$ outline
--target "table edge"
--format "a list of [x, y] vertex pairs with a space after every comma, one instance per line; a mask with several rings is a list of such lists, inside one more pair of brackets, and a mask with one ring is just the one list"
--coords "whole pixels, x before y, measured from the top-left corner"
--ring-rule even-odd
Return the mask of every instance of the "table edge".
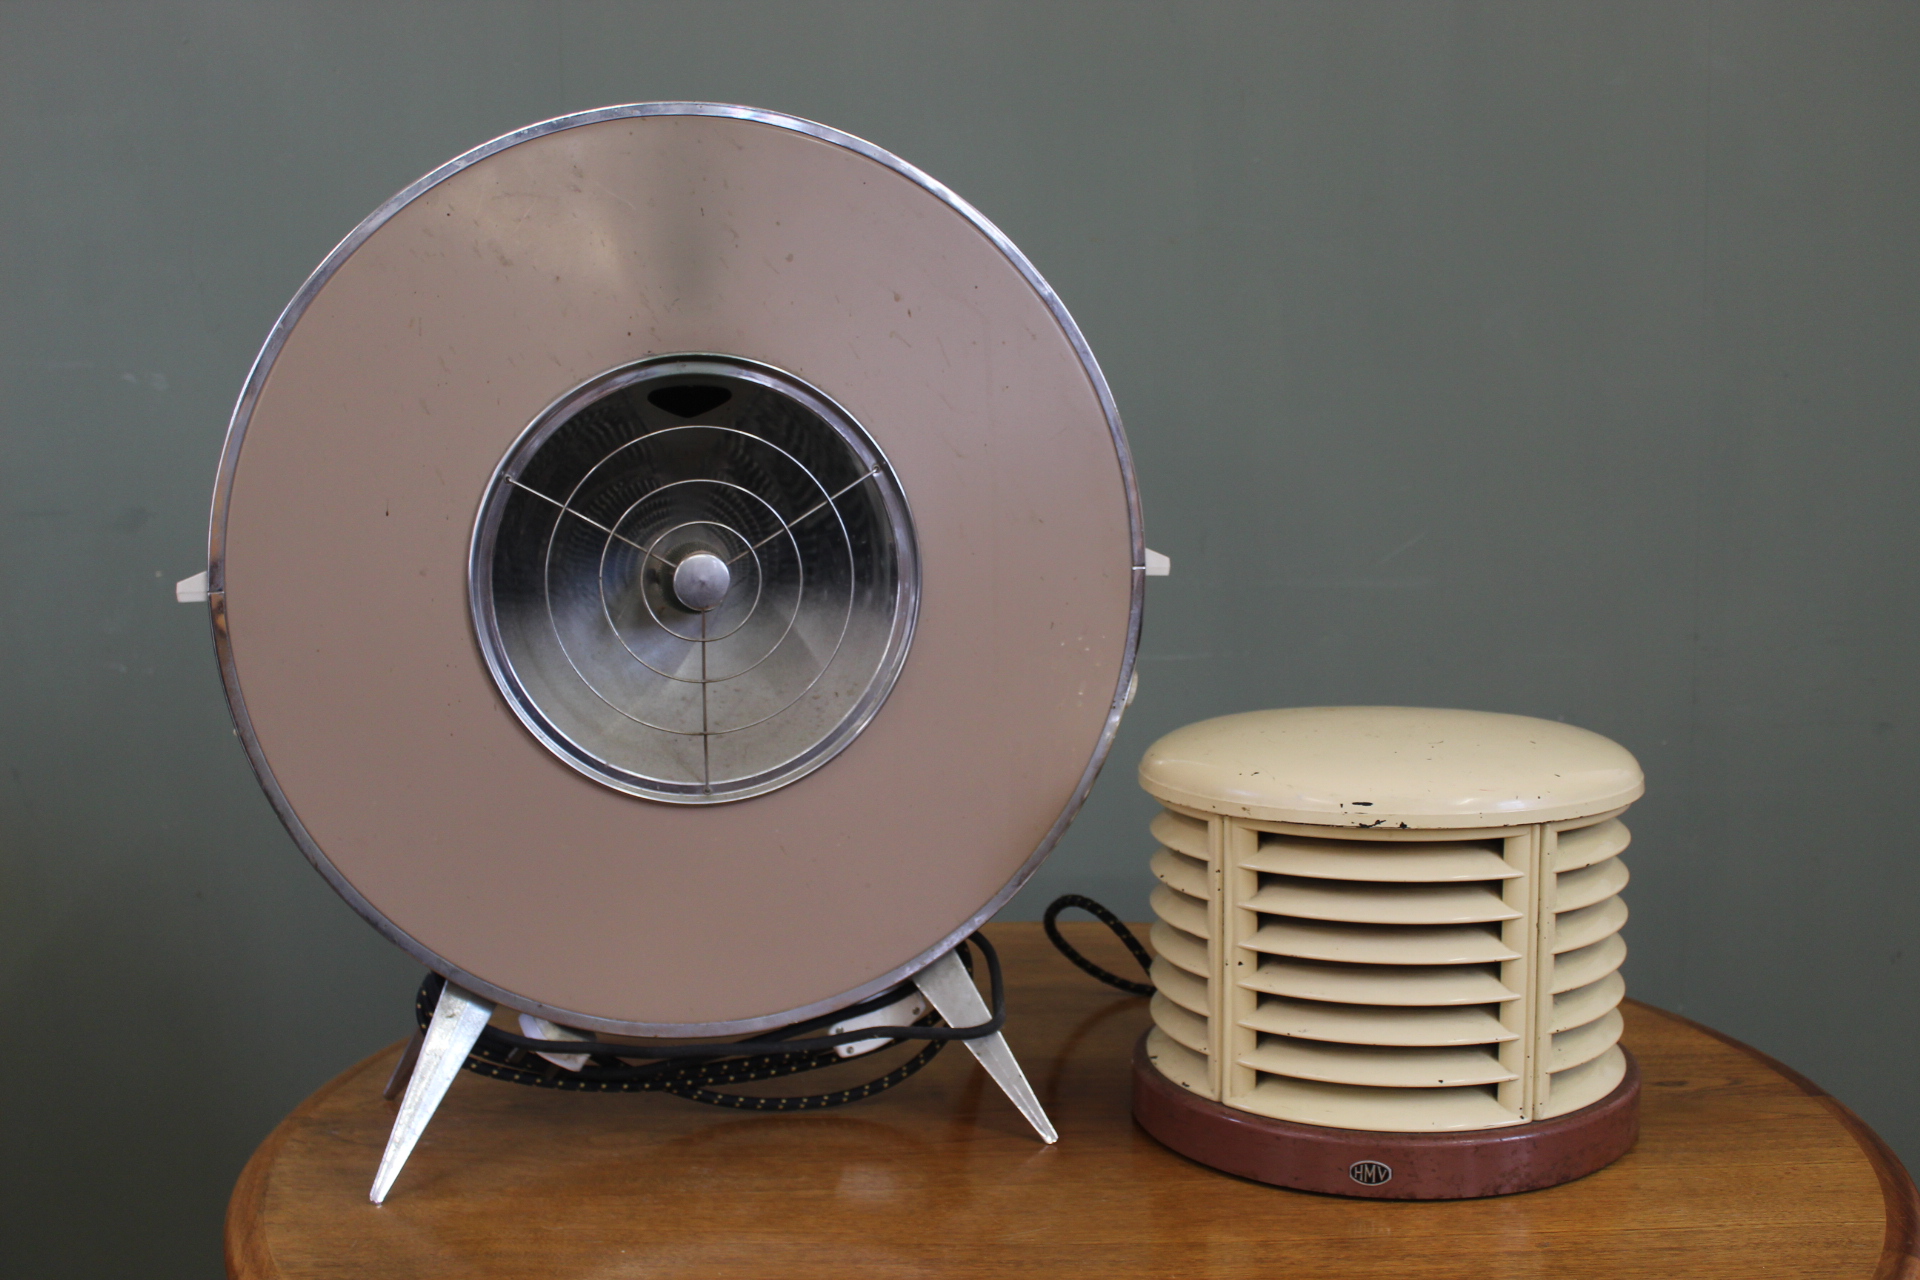
[[1847, 1106], [1798, 1070], [1734, 1037], [1689, 1017], [1629, 997], [1625, 1002], [1679, 1022], [1760, 1061], [1826, 1108], [1844, 1126], [1872, 1167], [1881, 1188], [1885, 1221], [1882, 1252], [1872, 1280], [1920, 1280], [1920, 1192], [1900, 1159], [1877, 1132]]
[[[1901, 1160], [1875, 1131], [1843, 1103], [1799, 1071], [1736, 1038], [1686, 1016], [1628, 997], [1624, 1003], [1685, 1025], [1755, 1059], [1825, 1107], [1851, 1136], [1873, 1169], [1881, 1189], [1885, 1222], [1882, 1250], [1872, 1280], [1920, 1280], [1920, 1193]], [[294, 1122], [319, 1107], [331, 1095], [404, 1042], [396, 1042], [373, 1052], [335, 1075], [278, 1122], [246, 1162], [230, 1197], [224, 1225], [224, 1260], [228, 1277], [246, 1280], [271, 1280], [281, 1274], [265, 1238], [263, 1209], [270, 1168], [291, 1133]]]
[[381, 1048], [345, 1068], [312, 1093], [276, 1124], [246, 1162], [231, 1194], [223, 1227], [224, 1263], [229, 1280], [272, 1280], [282, 1274], [265, 1239], [263, 1210], [269, 1171], [297, 1121], [320, 1106], [327, 1098], [406, 1041], [402, 1040]]

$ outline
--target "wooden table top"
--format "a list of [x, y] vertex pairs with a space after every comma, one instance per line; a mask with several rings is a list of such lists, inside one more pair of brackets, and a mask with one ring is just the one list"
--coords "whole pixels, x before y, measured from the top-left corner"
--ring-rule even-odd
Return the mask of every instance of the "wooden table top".
[[[263, 1143], [236, 1186], [226, 1227], [229, 1274], [248, 1280], [321, 1277], [836, 1277], [1309, 1277], [1320, 1276], [1463, 1277], [1918, 1277], [1915, 1188], [1895, 1157], [1858, 1118], [1793, 1071], [1696, 1023], [1629, 1001], [1625, 1036], [1644, 1073], [1642, 1133], [1636, 1148], [1614, 1165], [1572, 1184], [1518, 1196], [1458, 1202], [1381, 1202], [1295, 1193], [1221, 1175], [1166, 1151], [1129, 1119], [1129, 1051], [1148, 1023], [1146, 1001], [1095, 984], [1052, 951], [1036, 924], [995, 925], [1009, 980], [1009, 1038], [1062, 1135], [1045, 1148], [962, 1048], [954, 1046], [894, 1092], [835, 1110], [775, 1115], [723, 1110], [660, 1094], [591, 1095], [525, 1088], [461, 1073], [383, 1208], [366, 1197], [395, 1109], [380, 1096], [399, 1044], [351, 1068], [299, 1106]], [[1119, 973], [1126, 957], [1095, 925], [1074, 925], [1069, 936]], [[815, 1092], [814, 1076], [779, 1082], [787, 1092]]]

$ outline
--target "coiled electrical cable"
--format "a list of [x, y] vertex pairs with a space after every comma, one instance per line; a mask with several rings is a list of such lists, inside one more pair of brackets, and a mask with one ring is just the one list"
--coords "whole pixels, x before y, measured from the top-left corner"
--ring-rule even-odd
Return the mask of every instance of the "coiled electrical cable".
[[[987, 939], [977, 933], [968, 941], [979, 947], [988, 968], [991, 1017], [976, 1026], [954, 1028], [941, 1025], [933, 1013], [908, 1026], [884, 1025], [825, 1035], [808, 1035], [820, 1028], [885, 1007], [901, 999], [910, 988], [905, 983], [860, 1004], [781, 1029], [775, 1038], [722, 1042], [622, 1045], [590, 1040], [548, 1040], [526, 1037], [488, 1025], [463, 1062], [464, 1069], [513, 1083], [571, 1091], [606, 1092], [665, 1092], [707, 1104], [748, 1110], [793, 1111], [832, 1107], [878, 1095], [917, 1073], [951, 1040], [982, 1038], [1002, 1029], [1005, 1019], [1004, 981], [997, 953]], [[838, 1045], [875, 1040], [928, 1042], [918, 1053], [879, 1077], [845, 1089], [805, 1096], [765, 1096], [724, 1092], [711, 1086], [758, 1082], [807, 1072], [850, 1061], [833, 1051]], [[415, 1013], [420, 1030], [426, 1030], [445, 980], [430, 973], [416, 993]], [[587, 1055], [579, 1071], [570, 1071], [553, 1064], [536, 1070], [525, 1063], [528, 1053]], [[973, 967], [968, 942], [957, 948], [970, 973]]]
[[[785, 1027], [772, 1038], [725, 1042], [625, 1045], [594, 1040], [549, 1040], [523, 1036], [489, 1025], [482, 1032], [463, 1064], [465, 1070], [515, 1084], [578, 1092], [664, 1092], [705, 1104], [746, 1110], [788, 1112], [835, 1107], [881, 1094], [921, 1071], [950, 1041], [981, 1038], [1001, 1030], [1005, 1021], [1004, 981], [997, 950], [978, 932], [957, 948], [964, 965], [973, 972], [969, 942], [979, 947], [988, 969], [991, 1017], [976, 1026], [956, 1028], [943, 1026], [932, 1012], [910, 1025], [875, 1026], [822, 1036], [809, 1033], [882, 1008], [901, 1000], [911, 987], [904, 983], [857, 1005]], [[812, 1095], [768, 1096], [727, 1092], [714, 1086], [756, 1083], [805, 1073], [850, 1061], [835, 1052], [837, 1046], [871, 1040], [926, 1042], [917, 1053], [880, 1076], [848, 1088]], [[1056, 919], [1066, 909], [1085, 910], [1113, 931], [1145, 970], [1152, 957], [1122, 921], [1096, 900], [1069, 893], [1049, 904], [1042, 921], [1047, 936], [1068, 960], [1097, 980], [1133, 995], [1152, 995], [1153, 985], [1124, 979], [1089, 961], [1065, 940]], [[415, 1015], [421, 1032], [426, 1030], [446, 980], [430, 973], [416, 992]], [[577, 1071], [550, 1062], [537, 1069], [528, 1064], [528, 1055], [541, 1053], [585, 1056]]]
[[1156, 988], [1149, 982], [1134, 982], [1112, 973], [1088, 960], [1066, 940], [1057, 925], [1057, 918], [1064, 910], [1075, 908], [1086, 911], [1108, 927], [1125, 945], [1144, 971], [1151, 972], [1151, 956], [1127, 926], [1111, 911], [1095, 900], [1077, 894], [1068, 894], [1055, 899], [1047, 908], [1043, 917], [1043, 927], [1052, 944], [1071, 962], [1098, 981], [1133, 995], [1152, 996]]

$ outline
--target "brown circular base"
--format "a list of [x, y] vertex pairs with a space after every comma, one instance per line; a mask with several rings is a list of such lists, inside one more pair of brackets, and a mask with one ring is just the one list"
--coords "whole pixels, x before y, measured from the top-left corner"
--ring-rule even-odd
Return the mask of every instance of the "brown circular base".
[[1169, 1081], [1148, 1061], [1144, 1034], [1136, 1047], [1133, 1064], [1133, 1115], [1142, 1128], [1173, 1151], [1222, 1171], [1278, 1186], [1344, 1196], [1405, 1200], [1473, 1198], [1536, 1190], [1577, 1179], [1601, 1168], [1625, 1153], [1637, 1138], [1640, 1073], [1630, 1052], [1623, 1082], [1605, 1098], [1578, 1111], [1543, 1121], [1505, 1128], [1449, 1133], [1393, 1133], [1331, 1128], [1264, 1118], [1207, 1100]]

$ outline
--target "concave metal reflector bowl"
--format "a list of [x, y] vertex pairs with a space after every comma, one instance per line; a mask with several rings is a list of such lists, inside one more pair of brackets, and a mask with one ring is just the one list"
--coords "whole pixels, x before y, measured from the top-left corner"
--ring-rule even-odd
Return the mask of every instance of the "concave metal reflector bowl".
[[887, 696], [907, 652], [917, 605], [918, 577], [911, 520], [898, 480], [864, 430], [833, 402], [791, 375], [744, 360], [713, 358], [645, 361], [594, 379], [551, 406], [509, 450], [483, 500], [472, 555], [471, 593], [476, 626], [489, 667], [517, 715], [561, 759], [592, 778], [630, 793], [690, 804], [738, 799], [775, 789], [816, 768], [852, 740]]

